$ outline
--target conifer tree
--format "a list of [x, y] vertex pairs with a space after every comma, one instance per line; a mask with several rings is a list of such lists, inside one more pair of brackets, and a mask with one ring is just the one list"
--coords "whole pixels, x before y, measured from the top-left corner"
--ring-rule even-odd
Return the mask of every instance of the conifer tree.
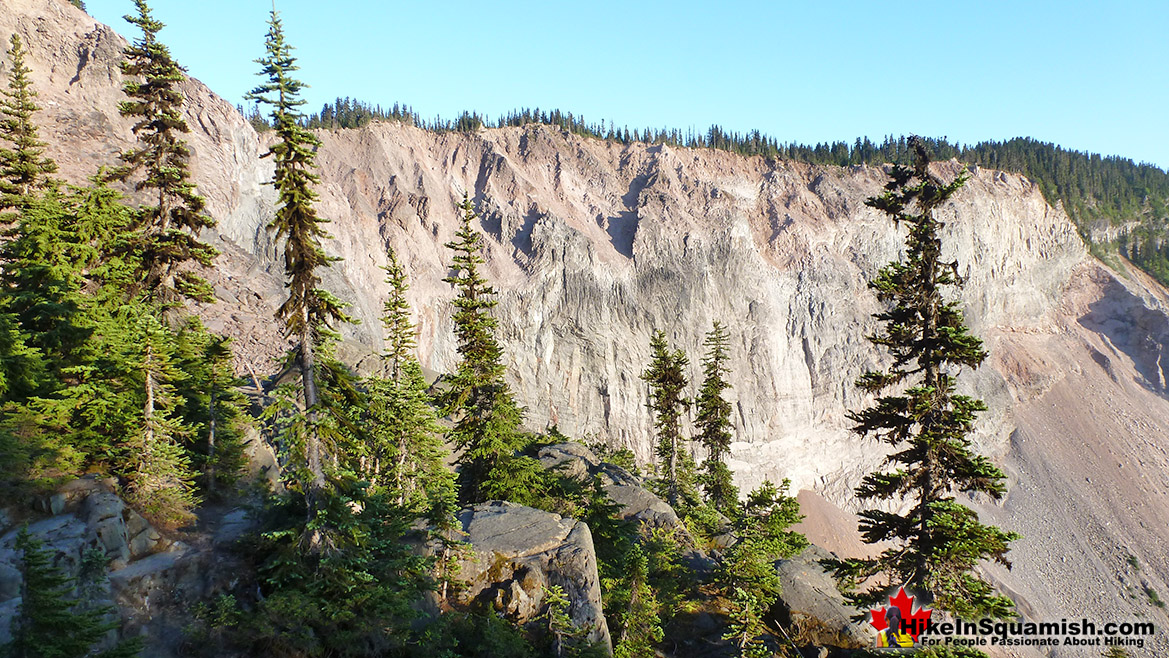
[[91, 331], [82, 312], [87, 303], [82, 294], [85, 283], [77, 257], [81, 239], [76, 232], [76, 222], [68, 201], [54, 190], [38, 197], [26, 197], [10, 240], [0, 245], [0, 258], [6, 265], [0, 273], [0, 280], [4, 285], [0, 298], [0, 306], [16, 315], [22, 329], [27, 333], [29, 344], [39, 349], [46, 358], [46, 363], [59, 377], [64, 370], [77, 363], [78, 352]]
[[257, 60], [267, 81], [251, 91], [247, 99], [272, 106], [271, 117], [277, 140], [263, 157], [273, 157], [275, 162], [273, 184], [279, 196], [279, 206], [269, 228], [283, 244], [285, 274], [288, 278], [289, 297], [278, 309], [277, 316], [284, 324], [286, 333], [298, 340], [296, 350], [308, 423], [305, 435], [305, 458], [310, 480], [304, 484], [311, 517], [314, 513], [326, 483], [321, 439], [316, 427], [321, 398], [317, 375], [319, 343], [331, 335], [330, 323], [351, 321], [343, 311], [344, 304], [320, 287], [319, 269], [338, 259], [327, 256], [320, 244], [328, 235], [322, 226], [328, 221], [318, 216], [313, 203], [318, 197], [312, 188], [319, 180], [315, 172], [315, 150], [320, 141], [301, 125], [302, 115], [298, 109], [305, 102], [298, 97], [305, 85], [291, 76], [297, 69], [291, 46], [285, 41], [278, 11], [270, 14], [265, 56]]
[[699, 430], [698, 439], [707, 452], [702, 479], [707, 500], [720, 512], [729, 513], [738, 501], [738, 492], [733, 483], [732, 474], [725, 462], [732, 438], [730, 417], [731, 405], [722, 395], [731, 385], [725, 380], [728, 334], [720, 322], [716, 321], [704, 342], [707, 351], [703, 360], [704, 378], [695, 402], [697, 411], [696, 424]]
[[480, 274], [482, 239], [471, 223], [478, 218], [468, 197], [464, 196], [460, 209], [464, 212], [456, 239], [446, 245], [454, 254], [450, 275], [443, 280], [456, 287], [454, 321], [460, 361], [443, 398], [446, 413], [454, 416], [456, 424], [450, 435], [461, 451], [459, 479], [460, 496], [464, 502], [475, 503], [493, 499], [523, 502], [533, 500], [541, 489], [540, 464], [529, 457], [517, 454], [527, 443], [519, 428], [523, 415], [506, 384], [502, 353], [494, 334], [497, 323], [489, 312], [497, 303], [494, 290]]
[[141, 208], [138, 228], [132, 239], [133, 249], [137, 252], [144, 276], [141, 287], [153, 301], [171, 305], [183, 297], [209, 302], [214, 298], [206, 281], [194, 273], [180, 270], [182, 264], [193, 261], [205, 267], [210, 265], [218, 251], [197, 239], [201, 229], [213, 226], [215, 222], [204, 212], [205, 200], [195, 192], [188, 168], [190, 150], [180, 135], [190, 130], [182, 115], [184, 97], [178, 89], [185, 70], [175, 62], [166, 46], [157, 40], [157, 34], [165, 25], [153, 18], [145, 0], [135, 0], [138, 16], [127, 15], [125, 19], [142, 30], [142, 37], [125, 48], [121, 69], [129, 79], [122, 88], [129, 99], [119, 105], [120, 114], [137, 119], [132, 128], [141, 145], [126, 151], [119, 156], [125, 164], [110, 174], [113, 179], [126, 179], [139, 170], [143, 173], [135, 188], [154, 194], [155, 205]]
[[730, 624], [721, 639], [733, 641], [740, 658], [770, 658], [775, 654], [763, 643], [762, 636], [767, 630], [764, 616], [774, 601], [762, 601], [755, 593], [736, 587], [730, 599]]
[[236, 387], [239, 382], [232, 369], [231, 339], [210, 334], [197, 318], [189, 318], [176, 337], [175, 357], [179, 368], [187, 377], [175, 388], [181, 404], [181, 415], [190, 425], [192, 451], [202, 473], [201, 484], [207, 494], [214, 494], [220, 485], [229, 485], [234, 483], [246, 462], [243, 444], [247, 399]]
[[[71, 580], [53, 562], [51, 552], [37, 539], [31, 536], [26, 527], [21, 530], [16, 539], [15, 548], [21, 552], [20, 569], [22, 578], [20, 607], [12, 625], [12, 643], [0, 648], [0, 653], [11, 658], [81, 658], [92, 655], [92, 647], [103, 639], [110, 630], [117, 627], [117, 623], [105, 621], [109, 608], [87, 606], [70, 595], [74, 588]], [[128, 658], [137, 654], [139, 642], [122, 642], [119, 646], [97, 654], [99, 658]]]
[[[37, 128], [32, 117], [40, 108], [35, 102], [36, 93], [29, 78], [30, 70], [24, 63], [25, 52], [19, 35], [13, 33], [10, 38], [9, 54], [11, 65], [7, 89], [0, 91], [0, 138], [12, 144], [12, 149], [0, 148], [0, 208], [23, 207], [34, 193], [48, 189], [54, 184], [49, 175], [57, 171], [56, 163], [42, 153], [46, 143], [39, 140]], [[1, 222], [6, 215], [0, 215]]]
[[654, 591], [649, 582], [649, 563], [644, 551], [639, 544], [634, 544], [626, 558], [628, 580], [628, 604], [619, 616], [621, 629], [614, 646], [614, 654], [616, 658], [653, 658], [658, 655], [653, 647], [664, 639], [664, 635], [660, 618], [660, 606]]
[[390, 294], [385, 304], [383, 323], [387, 332], [387, 348], [383, 356], [388, 367], [389, 377], [368, 379], [370, 425], [368, 429], [370, 439], [362, 473], [376, 488], [385, 488], [400, 505], [419, 512], [427, 510], [432, 503], [450, 498], [439, 490], [453, 489], [454, 482], [444, 460], [445, 451], [440, 439], [443, 429], [437, 422], [420, 365], [412, 353], [415, 328], [409, 317], [410, 307], [405, 295], [408, 288], [405, 272], [391, 248], [387, 254]]
[[138, 365], [145, 384], [141, 428], [130, 441], [135, 466], [129, 475], [130, 483], [128, 498], [143, 514], [157, 523], [174, 527], [182, 525], [194, 518], [190, 511], [198, 502], [195, 492], [194, 475], [187, 452], [182, 446], [190, 429], [176, 412], [178, 402], [174, 383], [187, 377], [177, 367], [171, 333], [150, 309], [139, 309], [135, 337], [140, 350]]
[[[885, 462], [894, 468], [868, 474], [855, 492], [863, 500], [909, 499], [910, 507], [904, 514], [873, 509], [862, 512], [860, 527], [866, 543], [893, 543], [873, 560], [851, 560], [837, 566], [837, 574], [855, 582], [883, 572], [887, 585], [856, 594], [858, 604], [880, 603], [887, 587], [906, 586], [934, 599], [932, 604], [959, 617], [1006, 616], [1012, 612], [1011, 600], [994, 592], [990, 584], [972, 571], [981, 561], [991, 559], [1009, 566], [1005, 555], [1017, 535], [980, 523], [976, 513], [955, 499], [955, 493], [986, 494], [996, 499], [1004, 494], [1003, 473], [986, 458], [973, 451], [969, 437], [976, 414], [986, 408], [982, 401], [955, 393], [955, 372], [962, 367], [976, 368], [986, 357], [980, 340], [968, 332], [959, 303], [943, 298], [943, 288], [960, 284], [957, 262], [941, 262], [940, 222], [934, 212], [966, 182], [964, 175], [946, 184], [929, 171], [929, 159], [924, 144], [915, 138], [910, 143], [917, 157], [913, 167], [893, 166], [885, 193], [865, 202], [909, 228], [904, 259], [887, 264], [870, 285], [890, 308], [876, 315], [884, 327], [869, 340], [889, 351], [894, 360], [886, 370], [866, 372], [856, 383], [865, 391], [879, 396], [874, 406], [849, 414], [859, 435], [873, 435], [894, 449]], [[895, 385], [904, 387], [899, 393], [879, 395]]]
[[656, 452], [660, 465], [664, 472], [662, 476], [667, 502], [673, 507], [677, 507], [684, 495], [692, 493], [693, 486], [690, 460], [680, 429], [681, 414], [689, 407], [689, 401], [682, 394], [688, 382], [684, 372], [689, 360], [681, 350], [670, 350], [663, 332], [656, 330], [651, 339], [651, 362], [641, 378], [649, 384], [649, 407], [653, 412], [657, 443]]

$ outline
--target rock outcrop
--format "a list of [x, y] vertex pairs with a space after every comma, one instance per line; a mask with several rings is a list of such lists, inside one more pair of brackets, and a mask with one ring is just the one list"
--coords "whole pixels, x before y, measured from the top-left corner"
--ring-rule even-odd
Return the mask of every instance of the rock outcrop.
[[467, 583], [461, 595], [466, 601], [492, 606], [521, 623], [533, 621], [546, 612], [545, 596], [547, 588], [561, 586], [569, 602], [568, 615], [579, 629], [588, 629], [588, 639], [609, 646], [611, 641], [603, 612], [596, 556], [590, 531], [584, 523], [539, 510], [510, 503], [493, 502], [478, 505], [462, 511], [458, 517], [472, 551], [460, 563], [460, 578]]
[[852, 621], [857, 610], [848, 604], [838, 590], [835, 579], [821, 566], [821, 561], [836, 557], [814, 544], [793, 557], [780, 561], [776, 566], [782, 589], [777, 605], [782, 623], [795, 630], [802, 642], [814, 645], [863, 648], [874, 646], [876, 635], [872, 626], [866, 622]]
[[23, 526], [52, 553], [54, 562], [69, 577], [81, 583], [96, 606], [111, 606], [121, 617], [123, 634], [145, 636], [150, 656], [171, 656], [181, 643], [190, 606], [215, 593], [230, 591], [246, 573], [241, 560], [226, 548], [243, 533], [255, 527], [246, 510], [230, 510], [217, 521], [215, 530], [195, 547], [166, 537], [118, 497], [110, 483], [86, 477], [69, 483], [40, 502], [41, 512], [10, 507], [0, 518], [0, 645], [9, 640], [10, 625], [19, 608], [21, 579], [18, 567], [20, 557], [13, 544]]

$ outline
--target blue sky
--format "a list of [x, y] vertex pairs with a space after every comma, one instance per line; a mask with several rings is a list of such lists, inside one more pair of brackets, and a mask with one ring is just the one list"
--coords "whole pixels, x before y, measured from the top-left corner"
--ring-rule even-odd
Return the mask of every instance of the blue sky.
[[[439, 114], [450, 119], [466, 108], [494, 117], [520, 107], [557, 108], [629, 128], [672, 127], [704, 131], [713, 123], [738, 132], [757, 128], [784, 141], [808, 143], [916, 133], [964, 142], [1028, 136], [1074, 149], [1123, 156], [1169, 168], [1169, 2], [898, 1], [742, 2], [653, 1], [531, 2], [383, 2], [279, 0], [287, 38], [295, 48], [309, 111], [340, 95], [380, 104], [407, 103], [426, 118]], [[237, 104], [259, 80], [253, 60], [261, 55], [270, 2], [255, 0], [153, 0], [154, 15], [168, 24], [159, 36], [189, 73]], [[134, 9], [130, 0], [85, 0], [90, 13], [132, 39], [136, 34], [121, 17]]]

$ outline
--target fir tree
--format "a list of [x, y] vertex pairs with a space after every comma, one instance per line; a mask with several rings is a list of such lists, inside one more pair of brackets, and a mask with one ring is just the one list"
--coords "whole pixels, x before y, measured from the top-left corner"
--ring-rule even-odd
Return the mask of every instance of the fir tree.
[[128, 99], [119, 105], [120, 114], [137, 119], [132, 128], [141, 145], [123, 152], [120, 157], [125, 164], [110, 175], [114, 179], [124, 179], [141, 170], [142, 176], [135, 189], [151, 191], [156, 205], [142, 208], [138, 228], [132, 239], [132, 247], [138, 255], [144, 276], [141, 286], [152, 300], [170, 305], [182, 297], [213, 302], [213, 296], [207, 282], [192, 272], [178, 270], [183, 264], [192, 261], [206, 267], [210, 265], [218, 251], [196, 238], [201, 229], [213, 226], [215, 222], [204, 212], [205, 200], [195, 192], [188, 168], [190, 150], [180, 135], [190, 130], [182, 115], [184, 97], [177, 88], [183, 79], [184, 69], [175, 62], [166, 46], [155, 37], [165, 25], [152, 17], [145, 0], [134, 0], [139, 14], [125, 19], [142, 30], [142, 37], [125, 48], [121, 69], [129, 79], [123, 87]]
[[704, 378], [696, 400], [698, 439], [707, 452], [702, 479], [707, 501], [725, 515], [738, 503], [738, 492], [733, 483], [732, 474], [725, 462], [732, 438], [730, 417], [732, 405], [723, 398], [723, 392], [731, 386], [725, 379], [728, 335], [725, 328], [717, 320], [705, 340], [706, 354], [703, 360]]
[[390, 294], [385, 304], [383, 323], [387, 332], [387, 349], [383, 356], [390, 372], [389, 378], [372, 378], [367, 381], [369, 396], [368, 410], [371, 422], [368, 427], [370, 441], [363, 459], [362, 475], [377, 488], [385, 489], [401, 506], [421, 512], [428, 510], [432, 502], [446, 500], [445, 489], [453, 489], [454, 483], [444, 459], [445, 451], [440, 439], [443, 429], [437, 422], [420, 365], [412, 353], [415, 328], [409, 317], [410, 307], [405, 296], [408, 286], [404, 271], [391, 248], [387, 253]]
[[187, 376], [177, 368], [170, 332], [150, 309], [140, 309], [135, 336], [141, 351], [138, 357], [145, 395], [143, 400], [141, 428], [130, 441], [134, 466], [129, 475], [130, 484], [127, 498], [146, 516], [159, 524], [175, 527], [193, 520], [191, 509], [199, 503], [195, 494], [194, 475], [187, 452], [183, 447], [190, 429], [176, 412], [178, 402], [174, 384]]
[[762, 601], [754, 593], [736, 587], [730, 599], [730, 624], [721, 639], [733, 641], [740, 658], [770, 658], [775, 654], [763, 643], [762, 636], [768, 630], [763, 618], [772, 603]]
[[46, 358], [46, 363], [59, 379], [69, 367], [77, 364], [80, 351], [91, 331], [83, 312], [87, 302], [82, 293], [85, 283], [78, 257], [83, 247], [70, 201], [53, 190], [41, 196], [26, 198], [10, 241], [0, 245], [0, 259], [6, 263], [0, 277], [5, 285], [0, 296], [0, 307], [14, 313], [31, 346], [37, 347]]
[[689, 401], [681, 395], [687, 384], [684, 371], [689, 361], [681, 350], [670, 351], [663, 332], [657, 330], [651, 338], [651, 362], [641, 378], [649, 384], [649, 408], [653, 411], [657, 445], [656, 452], [660, 466], [664, 471], [662, 478], [668, 504], [676, 508], [685, 494], [692, 493], [692, 475], [687, 451], [680, 429], [681, 414], [689, 407]]
[[284, 37], [279, 15], [274, 9], [270, 15], [265, 56], [257, 60], [267, 81], [251, 91], [247, 98], [271, 106], [271, 117], [276, 140], [264, 157], [273, 157], [275, 161], [273, 184], [279, 196], [279, 206], [269, 228], [283, 244], [285, 274], [288, 278], [289, 297], [278, 309], [277, 316], [284, 324], [286, 333], [298, 341], [296, 351], [308, 424], [304, 433], [305, 455], [308, 478], [305, 487], [310, 516], [314, 514], [326, 482], [321, 438], [316, 428], [321, 398], [317, 373], [320, 342], [331, 335], [330, 323], [350, 321], [343, 311], [344, 305], [335, 297], [321, 288], [319, 270], [337, 260], [326, 255], [319, 242], [329, 236], [322, 226], [328, 221], [318, 216], [313, 203], [318, 197], [312, 188], [319, 180], [315, 172], [315, 150], [320, 141], [301, 125], [302, 116], [297, 109], [305, 103], [298, 96], [305, 85], [291, 76], [298, 68]]
[[197, 318], [189, 318], [176, 337], [175, 355], [179, 368], [188, 378], [175, 388], [181, 403], [181, 415], [191, 425], [193, 453], [202, 473], [202, 486], [208, 495], [214, 494], [220, 485], [230, 485], [236, 481], [246, 462], [243, 444], [248, 400], [236, 387], [239, 382], [232, 369], [231, 339], [210, 334]]
[[[1011, 614], [1012, 601], [995, 593], [990, 585], [973, 571], [982, 560], [992, 559], [1009, 566], [1004, 554], [1017, 535], [980, 523], [975, 512], [955, 500], [954, 493], [983, 493], [997, 499], [1004, 493], [1003, 472], [972, 449], [969, 437], [976, 413], [986, 409], [982, 401], [954, 393], [956, 369], [978, 366], [986, 356], [980, 340], [969, 333], [958, 303], [943, 299], [942, 288], [960, 284], [957, 263], [941, 262], [940, 222], [934, 212], [967, 180], [963, 175], [946, 184], [931, 173], [924, 143], [910, 140], [917, 157], [913, 167], [893, 166], [886, 193], [865, 203], [909, 227], [905, 258], [885, 266], [870, 285], [890, 308], [876, 316], [885, 326], [869, 340], [889, 350], [894, 362], [885, 370], [867, 372], [856, 382], [864, 391], [877, 395], [896, 385], [905, 387], [899, 394], [879, 396], [874, 406], [849, 414], [859, 435], [874, 435], [894, 450], [886, 462], [895, 468], [866, 475], [856, 494], [863, 500], [909, 499], [911, 507], [903, 514], [873, 509], [862, 512], [860, 528], [867, 543], [893, 543], [872, 560], [852, 560], [836, 567], [839, 575], [860, 581], [882, 572], [889, 587], [903, 585], [933, 597], [933, 605], [964, 619]], [[884, 587], [875, 587], [854, 596], [859, 604], [875, 603], [885, 595]]]
[[494, 334], [497, 323], [489, 312], [497, 303], [493, 298], [496, 292], [480, 274], [482, 239], [471, 224], [477, 217], [469, 198], [465, 195], [461, 207], [463, 217], [455, 240], [445, 245], [454, 252], [451, 275], [443, 280], [456, 287], [454, 322], [461, 359], [444, 395], [445, 412], [455, 417], [455, 426], [450, 436], [461, 451], [459, 476], [460, 496], [464, 502], [473, 503], [496, 499], [524, 503], [535, 499], [542, 488], [539, 463], [529, 457], [518, 454], [527, 443], [519, 428], [523, 413], [514, 400], [506, 383], [501, 351]]
[[[33, 116], [40, 108], [35, 102], [36, 93], [28, 76], [31, 72], [24, 62], [25, 53], [20, 37], [15, 33], [10, 36], [11, 47], [8, 52], [11, 62], [11, 69], [6, 90], [0, 90], [0, 138], [11, 143], [12, 150], [0, 148], [0, 209], [7, 207], [24, 207], [34, 193], [51, 188], [55, 184], [49, 175], [57, 171], [56, 163], [42, 153], [46, 143], [39, 140], [37, 128], [33, 121]], [[0, 222], [7, 216], [0, 214]]]
[[620, 614], [620, 631], [614, 646], [614, 654], [616, 658], [653, 658], [658, 655], [653, 647], [664, 639], [664, 634], [660, 618], [660, 606], [655, 593], [649, 582], [649, 561], [640, 545], [633, 545], [626, 559], [627, 571], [628, 604]]
[[[3, 648], [3, 654], [11, 658], [80, 658], [93, 655], [92, 648], [106, 637], [108, 632], [117, 627], [116, 622], [106, 621], [110, 609], [88, 605], [73, 596], [74, 584], [53, 562], [52, 553], [37, 539], [30, 535], [26, 526], [17, 536], [15, 548], [22, 553], [19, 566], [22, 578], [20, 607], [13, 621], [12, 642]], [[98, 654], [98, 658], [130, 658], [138, 653], [139, 641], [130, 641]]]

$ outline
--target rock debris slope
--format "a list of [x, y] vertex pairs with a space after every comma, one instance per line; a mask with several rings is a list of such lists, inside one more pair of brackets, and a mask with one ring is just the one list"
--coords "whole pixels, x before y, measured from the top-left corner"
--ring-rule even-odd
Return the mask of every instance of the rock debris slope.
[[[536, 127], [438, 134], [399, 124], [376, 124], [360, 130], [322, 132], [320, 212], [333, 220], [327, 251], [343, 258], [325, 281], [364, 323], [345, 332], [354, 359], [377, 350], [385, 247], [396, 247], [409, 269], [423, 365], [442, 373], [455, 364], [444, 245], [457, 228], [455, 203], [466, 191], [474, 198], [488, 241], [488, 274], [501, 293], [497, 314], [512, 383], [534, 429], [554, 423], [569, 436], [598, 437], [650, 457], [651, 431], [640, 374], [648, 360], [650, 333], [660, 328], [697, 363], [703, 335], [717, 318], [729, 329], [736, 436], [732, 464], [742, 485], [784, 478], [847, 511], [856, 507], [850, 491], [882, 458], [877, 446], [850, 436], [845, 412], [865, 403], [851, 382], [881, 356], [864, 340], [878, 306], [865, 283], [899, 251], [903, 236], [863, 203], [886, 180], [880, 169], [819, 167], [660, 145], [619, 145]], [[992, 407], [979, 422], [980, 445], [1009, 469], [1013, 490], [1004, 505], [984, 507], [999, 523], [1026, 535], [1013, 552], [1018, 568], [995, 573], [1032, 615], [1100, 614], [1168, 621], [1144, 593], [1149, 588], [1168, 597], [1169, 445], [1165, 347], [1169, 339], [1169, 306], [1164, 291], [1137, 273], [1116, 275], [1090, 257], [1064, 212], [1047, 205], [1036, 185], [1014, 174], [979, 169], [944, 212], [946, 257], [958, 259], [966, 284], [961, 297], [973, 331], [985, 339], [992, 356], [982, 368], [961, 380]], [[270, 314], [281, 300], [280, 266], [265, 226], [271, 214], [270, 163], [258, 158], [265, 143], [228, 104], [193, 79], [185, 84], [196, 180], [220, 226], [214, 240], [224, 252], [212, 277], [221, 303], [198, 310], [213, 328], [236, 336], [242, 366], [267, 374], [285, 345]], [[38, 118], [66, 177], [80, 182], [129, 140], [128, 124], [117, 115], [121, 37], [59, 0], [0, 0], [0, 34], [17, 30], [25, 37], [44, 110]], [[956, 175], [956, 164], [940, 163], [938, 173]]]

